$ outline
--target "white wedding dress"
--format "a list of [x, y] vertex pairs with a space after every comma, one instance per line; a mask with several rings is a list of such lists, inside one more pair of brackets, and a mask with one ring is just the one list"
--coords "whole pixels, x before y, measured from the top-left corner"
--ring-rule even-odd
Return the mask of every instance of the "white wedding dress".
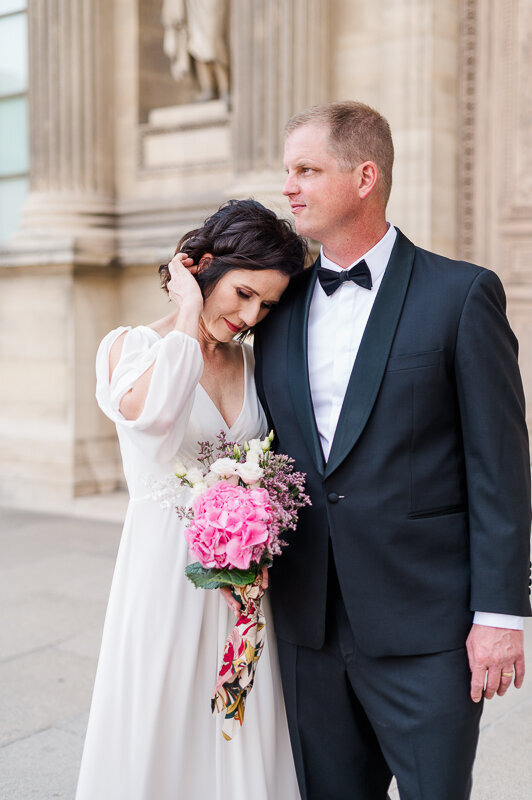
[[[97, 401], [104, 412], [116, 423], [130, 498], [112, 584], [76, 797], [81, 800], [299, 800], [287, 726], [271, 618], [266, 599], [267, 639], [256, 673], [255, 685], [247, 701], [244, 724], [232, 741], [226, 742], [221, 733], [222, 715], [212, 718], [210, 704], [225, 641], [235, 619], [218, 591], [196, 590], [183, 573], [189, 558], [181, 522], [173, 508], [164, 509], [151, 497], [146, 478], [163, 479], [172, 473], [173, 462], [196, 460], [198, 441], [215, 440], [222, 429], [233, 442], [263, 436], [267, 425], [254, 388], [252, 348], [244, 344], [245, 394], [241, 414], [230, 429], [199, 381], [204, 367], [199, 342], [176, 331], [162, 338], [150, 328], [142, 326], [134, 329], [120, 328], [105, 336], [97, 355]], [[155, 361], [155, 367], [144, 409], [137, 420], [127, 421], [119, 411], [119, 401], [140, 375]], [[109, 349], [117, 337], [125, 331], [122, 355], [109, 384]]]

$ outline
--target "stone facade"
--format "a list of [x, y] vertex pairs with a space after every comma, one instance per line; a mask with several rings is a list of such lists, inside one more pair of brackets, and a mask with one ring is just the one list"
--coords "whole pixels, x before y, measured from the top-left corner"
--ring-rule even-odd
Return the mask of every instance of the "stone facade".
[[288, 206], [282, 196], [282, 126], [294, 111], [326, 100], [355, 98], [375, 106], [390, 120], [397, 151], [389, 218], [421, 246], [490, 266], [500, 274], [508, 293], [510, 318], [521, 341], [521, 361], [528, 398], [532, 397], [532, 92], [530, 88], [532, 13], [528, 0], [381, 0], [378, 15], [371, 0], [232, 0], [229, 23], [230, 97], [196, 104], [193, 74], [181, 83], [173, 78], [163, 49], [162, 0], [34, 0], [29, 6], [31, 143], [30, 192], [17, 234], [0, 250], [1, 397], [0, 502], [45, 507], [75, 496], [112, 489], [122, 480], [114, 430], [94, 403], [94, 355], [101, 336], [117, 324], [139, 324], [163, 315], [168, 307], [158, 287], [156, 266], [169, 258], [181, 234], [197, 224], [226, 198], [253, 195], [285, 215]]

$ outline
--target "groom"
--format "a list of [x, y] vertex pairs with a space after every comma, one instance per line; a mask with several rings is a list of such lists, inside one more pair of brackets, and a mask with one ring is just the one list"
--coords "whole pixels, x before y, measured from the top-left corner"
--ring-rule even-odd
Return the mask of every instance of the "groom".
[[463, 800], [468, 799], [483, 698], [504, 694], [513, 679], [518, 688], [524, 677], [522, 617], [529, 614], [530, 463], [516, 340], [506, 320], [504, 291], [495, 273], [470, 264], [450, 260], [418, 248], [385, 220], [385, 210], [391, 186], [393, 146], [388, 124], [379, 113], [360, 103], [346, 102], [311, 109], [292, 118], [286, 128], [284, 193], [289, 199], [298, 232], [321, 243], [320, 258], [288, 290], [278, 309], [261, 324], [256, 336], [256, 375], [261, 399], [277, 435], [279, 451], [288, 453], [305, 474], [313, 505], [301, 512], [299, 526], [271, 574], [272, 600], [289, 725], [301, 793], [304, 800], [382, 800], [395, 773], [402, 800]]

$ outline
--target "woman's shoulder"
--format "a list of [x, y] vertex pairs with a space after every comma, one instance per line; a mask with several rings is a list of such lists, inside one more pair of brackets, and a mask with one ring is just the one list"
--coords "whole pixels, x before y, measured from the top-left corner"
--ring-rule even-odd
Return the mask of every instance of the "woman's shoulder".
[[150, 348], [160, 337], [157, 332], [148, 326], [119, 326], [108, 333], [102, 340], [98, 348], [96, 363], [98, 374], [106, 374], [110, 377], [121, 358], [127, 340], [127, 353], [140, 353]]
[[126, 333], [130, 340], [134, 339], [140, 342], [144, 340], [151, 343], [161, 337], [151, 325], [140, 325], [136, 326], [126, 325], [124, 326], [119, 326], [111, 331], [103, 338], [100, 346], [104, 345], [110, 348], [120, 337], [125, 337]]

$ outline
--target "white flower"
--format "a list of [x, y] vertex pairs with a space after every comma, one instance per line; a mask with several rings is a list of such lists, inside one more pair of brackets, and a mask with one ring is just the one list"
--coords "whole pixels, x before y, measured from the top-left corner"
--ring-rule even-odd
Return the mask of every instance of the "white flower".
[[177, 461], [174, 465], [174, 473], [176, 477], [181, 479], [187, 476], [187, 469], [183, 463], [179, 461]]
[[273, 440], [274, 436], [274, 434], [273, 430], [271, 431], [270, 431], [269, 435], [262, 440], [261, 445], [262, 452], [266, 453], [267, 452], [271, 449], [271, 444]]
[[210, 470], [212, 472], [221, 478], [228, 478], [236, 474], [238, 465], [233, 458], [226, 457], [224, 458], [220, 458], [211, 465]]
[[211, 487], [220, 481], [220, 476], [215, 473], [209, 471], [205, 477], [205, 481], [209, 489]]
[[187, 472], [187, 480], [194, 486], [199, 482], [203, 482], [204, 476], [202, 470], [197, 467], [190, 467]]
[[246, 446], [247, 460], [250, 456], [260, 456], [262, 453], [262, 444], [261, 440], [257, 439], [253, 439], [246, 443], [247, 447]]
[[257, 465], [259, 464], [259, 460], [262, 455], [262, 452], [250, 451], [246, 454], [246, 463], [249, 464]]
[[191, 490], [193, 498], [200, 495], [208, 488], [207, 482], [203, 480], [197, 480], [193, 485]]
[[237, 465], [237, 473], [241, 479], [246, 484], [258, 483], [263, 475], [264, 471], [257, 463], [250, 463], [248, 459], [246, 462]]

